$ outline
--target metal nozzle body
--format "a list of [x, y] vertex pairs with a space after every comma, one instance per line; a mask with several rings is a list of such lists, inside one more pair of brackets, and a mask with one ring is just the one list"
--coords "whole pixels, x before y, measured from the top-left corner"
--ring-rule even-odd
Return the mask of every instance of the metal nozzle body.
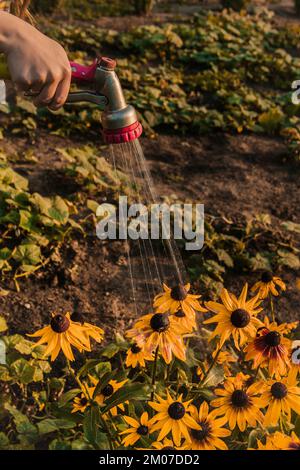
[[96, 91], [102, 94], [108, 99], [102, 115], [102, 124], [105, 129], [120, 129], [132, 125], [137, 121], [137, 117], [135, 109], [131, 105], [127, 105], [124, 96], [118, 76], [114, 70], [109, 70], [102, 66], [100, 61], [100, 63], [96, 70], [95, 79]]

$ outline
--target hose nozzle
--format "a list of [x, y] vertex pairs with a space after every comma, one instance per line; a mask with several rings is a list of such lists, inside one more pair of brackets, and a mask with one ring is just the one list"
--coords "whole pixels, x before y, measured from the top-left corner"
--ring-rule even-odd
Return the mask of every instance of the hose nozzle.
[[[126, 103], [120, 82], [116, 73], [115, 74], [116, 61], [107, 57], [103, 57], [89, 67], [84, 67], [74, 63], [71, 63], [73, 74], [73, 78], [77, 81], [88, 81], [93, 83], [96, 92], [96, 96], [105, 98], [101, 120], [103, 128], [103, 134], [105, 142], [111, 144], [118, 143], [129, 142], [139, 137], [142, 133], [142, 126], [138, 120], [135, 109]], [[89, 100], [85, 93], [85, 99], [80, 99], [80, 91], [69, 95], [68, 102], [82, 101]]]
[[[66, 103], [70, 104], [72, 103], [88, 101], [98, 105], [103, 111], [101, 118], [103, 129], [103, 134], [105, 142], [111, 144], [129, 142], [138, 138], [142, 133], [142, 126], [138, 120], [135, 109], [126, 103], [120, 82], [116, 73], [115, 74], [116, 61], [110, 58], [102, 57], [89, 66], [83, 66], [74, 62], [70, 63], [72, 71], [72, 79], [78, 83], [86, 83], [92, 86], [93, 91], [79, 91], [69, 93]], [[10, 75], [5, 58], [0, 56], [0, 79], [10, 79]]]

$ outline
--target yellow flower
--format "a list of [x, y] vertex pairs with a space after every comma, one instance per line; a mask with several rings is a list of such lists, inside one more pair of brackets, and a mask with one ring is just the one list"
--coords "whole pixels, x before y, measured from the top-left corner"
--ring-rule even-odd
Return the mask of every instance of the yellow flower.
[[296, 382], [290, 380], [285, 378], [278, 381], [270, 379], [264, 382], [259, 382], [257, 385], [263, 393], [259, 399], [259, 404], [261, 408], [267, 408], [263, 424], [266, 426], [275, 426], [281, 417], [285, 416], [290, 423], [291, 419], [291, 411], [293, 410], [298, 414], [300, 414], [300, 388], [296, 386]]
[[49, 325], [28, 336], [33, 337], [41, 337], [34, 347], [43, 344], [47, 344], [44, 356], [51, 355], [51, 361], [54, 361], [58, 355], [61, 349], [66, 357], [72, 362], [74, 358], [71, 346], [77, 348], [80, 352], [84, 351], [91, 351], [91, 348], [89, 336], [90, 336], [100, 343], [103, 338], [103, 330], [100, 328], [87, 323], [81, 324], [70, 319], [70, 314], [66, 312], [66, 315], [56, 314], [52, 314], [52, 319]]
[[[100, 405], [104, 405], [107, 399], [109, 398], [125, 384], [128, 380], [128, 379], [123, 380], [125, 381], [118, 382], [114, 380], [110, 380], [107, 385], [104, 386], [100, 391], [94, 398], [96, 402]], [[116, 416], [118, 413], [118, 407], [121, 411], [125, 411], [124, 405], [125, 404], [121, 403], [116, 406], [113, 407], [109, 410], [112, 416]], [[94, 376], [89, 376], [90, 379], [94, 386], [97, 387], [99, 380], [93, 377]]]
[[281, 432], [277, 431], [274, 434], [266, 436], [266, 440], [265, 444], [258, 440], [257, 442], [258, 450], [300, 450], [300, 440], [294, 432], [289, 437]]
[[222, 346], [227, 339], [232, 335], [236, 348], [238, 349], [246, 343], [250, 338], [255, 336], [258, 325], [259, 327], [263, 323], [255, 317], [263, 309], [259, 307], [260, 301], [258, 295], [247, 301], [248, 286], [246, 283], [238, 299], [235, 295], [229, 293], [226, 289], [222, 289], [221, 296], [222, 303], [210, 301], [205, 304], [212, 311], [217, 314], [204, 322], [205, 324], [216, 323], [218, 324], [210, 339], [220, 335], [220, 345]]
[[252, 368], [257, 369], [258, 367], [267, 368], [271, 377], [275, 376], [278, 377], [285, 375], [290, 364], [289, 354], [290, 356], [291, 342], [283, 336], [281, 327], [274, 322], [270, 323], [266, 318], [265, 320], [266, 326], [258, 329], [256, 337], [245, 349], [246, 353], [245, 357], [246, 361], [253, 360]]
[[273, 444], [276, 449], [281, 450], [300, 450], [300, 438], [294, 433], [296, 432], [292, 432], [291, 436], [287, 436], [282, 433], [278, 432], [277, 431], [274, 435], [273, 440]]
[[231, 371], [230, 370], [230, 363], [235, 363], [237, 362], [237, 358], [233, 356], [230, 352], [226, 351], [221, 351], [218, 353], [219, 349], [219, 347], [218, 346], [212, 354], [213, 359], [218, 355], [216, 362], [217, 364], [222, 365], [224, 371], [224, 375], [226, 376], [230, 375]]
[[187, 449], [192, 450], [214, 450], [218, 449], [223, 450], [228, 450], [226, 443], [220, 438], [224, 437], [228, 437], [231, 433], [228, 429], [222, 428], [226, 421], [226, 418], [215, 419], [209, 411], [209, 408], [207, 402], [203, 402], [198, 410], [193, 404], [190, 408], [191, 415], [197, 423], [201, 426], [200, 430], [191, 429], [190, 432], [191, 442], [187, 444]]
[[169, 311], [172, 315], [181, 309], [187, 316], [194, 316], [194, 310], [204, 312], [207, 310], [201, 306], [198, 300], [201, 296], [199, 295], [193, 295], [188, 293], [190, 289], [190, 285], [189, 283], [185, 285], [180, 284], [170, 288], [165, 284], [163, 284], [164, 292], [159, 294], [155, 296], [154, 301], [154, 307], [158, 313], [165, 313]]
[[141, 367], [145, 367], [146, 365], [145, 361], [152, 361], [154, 360], [153, 353], [145, 350], [136, 344], [134, 343], [127, 352], [126, 360], [125, 363], [126, 367], [130, 367], [135, 368], [139, 365]]
[[186, 450], [187, 447], [185, 445], [179, 446], [175, 446], [175, 445], [172, 440], [168, 439], [169, 438], [164, 438], [162, 441], [158, 442], [159, 441], [152, 443], [152, 447], [155, 449], [160, 450]]
[[256, 427], [257, 422], [262, 423], [263, 419], [263, 415], [259, 409], [258, 398], [254, 397], [257, 395], [257, 384], [254, 384], [248, 387], [244, 387], [239, 379], [238, 381], [232, 380], [226, 380], [224, 383], [224, 388], [219, 388], [215, 390], [215, 394], [222, 397], [212, 400], [211, 405], [217, 409], [212, 412], [212, 417], [220, 416], [224, 416], [229, 423], [229, 427], [232, 431], [237, 425], [241, 432], [244, 432], [247, 426], [247, 422], [251, 427]]
[[191, 333], [192, 331], [197, 329], [196, 319], [196, 315], [195, 312], [191, 313], [187, 315], [182, 309], [178, 309], [173, 315], [173, 317], [176, 323], [178, 323], [179, 327], [187, 333]]
[[270, 293], [275, 296], [278, 296], [279, 294], [278, 290], [276, 288], [277, 285], [282, 291], [286, 291], [286, 286], [284, 282], [279, 278], [281, 277], [274, 276], [272, 272], [268, 271], [262, 273], [261, 280], [255, 283], [251, 289], [254, 292], [258, 290], [258, 294], [260, 299], [265, 299]]
[[173, 354], [178, 358], [183, 361], [185, 360], [185, 344], [184, 346], [182, 335], [185, 331], [181, 329], [175, 321], [173, 317], [166, 314], [155, 313], [142, 316], [127, 333], [127, 337], [134, 339], [138, 346], [151, 353], [158, 348], [164, 359], [167, 364], [171, 362]]
[[124, 431], [119, 434], [123, 435], [128, 434], [123, 438], [122, 443], [126, 446], [132, 446], [142, 437], [148, 436], [151, 431], [151, 427], [149, 423], [148, 413], [144, 412], [141, 416], [139, 420], [133, 418], [128, 416], [122, 416], [126, 422], [130, 427]]
[[[83, 413], [89, 405], [89, 398], [87, 394], [88, 393], [81, 393], [80, 396], [74, 398], [73, 403], [73, 407], [71, 413], [80, 412], [82, 412]], [[94, 390], [94, 388], [89, 388], [89, 392], [91, 397], [92, 397]]]
[[189, 429], [193, 429], [200, 430], [201, 428], [191, 416], [189, 411], [191, 400], [183, 403], [181, 394], [176, 400], [172, 398], [167, 390], [167, 398], [164, 399], [158, 396], [157, 397], [158, 402], [149, 401], [149, 405], [158, 413], [149, 421], [153, 424], [152, 431], [153, 432], [160, 430], [157, 441], [161, 441], [171, 433], [174, 442], [176, 446], [180, 446], [182, 437], [188, 442], [190, 441]]

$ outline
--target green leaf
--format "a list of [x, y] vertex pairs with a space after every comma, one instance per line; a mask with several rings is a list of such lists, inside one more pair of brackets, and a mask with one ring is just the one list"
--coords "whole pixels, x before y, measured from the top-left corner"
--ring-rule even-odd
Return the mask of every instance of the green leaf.
[[11, 364], [10, 369], [11, 373], [15, 376], [17, 380], [24, 384], [28, 384], [32, 382], [43, 381], [43, 374], [41, 370], [36, 367], [32, 365], [24, 358], [20, 358]]
[[64, 407], [67, 403], [75, 398], [81, 391], [79, 388], [75, 388], [77, 389], [72, 389], [68, 391], [61, 396], [59, 400], [59, 407]]
[[92, 405], [85, 413], [83, 424], [83, 427], [84, 435], [88, 442], [90, 442], [93, 446], [97, 448], [98, 447], [97, 443], [99, 436], [100, 412], [98, 406], [96, 406]]
[[300, 260], [298, 256], [293, 253], [290, 252], [285, 250], [278, 250], [277, 255], [278, 253], [279, 259], [279, 264], [281, 264], [289, 267], [292, 269], [299, 269], [300, 267]]
[[17, 432], [25, 437], [28, 442], [35, 442], [36, 439], [38, 434], [37, 429], [31, 422], [30, 424], [29, 418], [16, 409], [15, 407], [7, 403], [4, 406], [7, 411], [12, 415], [14, 420]]
[[146, 386], [142, 386], [139, 384], [131, 383], [133, 384], [126, 384], [105, 401], [105, 406], [102, 413], [105, 413], [114, 407], [122, 403], [123, 404], [128, 400], [132, 401], [135, 400], [146, 400], [149, 396], [149, 388]]
[[62, 429], [72, 429], [77, 424], [73, 421], [67, 420], [68, 419], [51, 418], [47, 418], [37, 423], [37, 426], [40, 434], [42, 435], [47, 434], [58, 431]]

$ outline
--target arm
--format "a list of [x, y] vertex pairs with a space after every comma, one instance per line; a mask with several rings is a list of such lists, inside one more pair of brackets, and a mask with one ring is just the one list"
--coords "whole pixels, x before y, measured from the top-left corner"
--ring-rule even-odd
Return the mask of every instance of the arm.
[[0, 12], [0, 53], [6, 54], [8, 66], [12, 80], [20, 90], [36, 95], [34, 100], [35, 106], [48, 106], [54, 110], [62, 106], [66, 100], [69, 91], [71, 78], [71, 68], [65, 51], [63, 47], [40, 32], [34, 27], [20, 19], [8, 13]]

